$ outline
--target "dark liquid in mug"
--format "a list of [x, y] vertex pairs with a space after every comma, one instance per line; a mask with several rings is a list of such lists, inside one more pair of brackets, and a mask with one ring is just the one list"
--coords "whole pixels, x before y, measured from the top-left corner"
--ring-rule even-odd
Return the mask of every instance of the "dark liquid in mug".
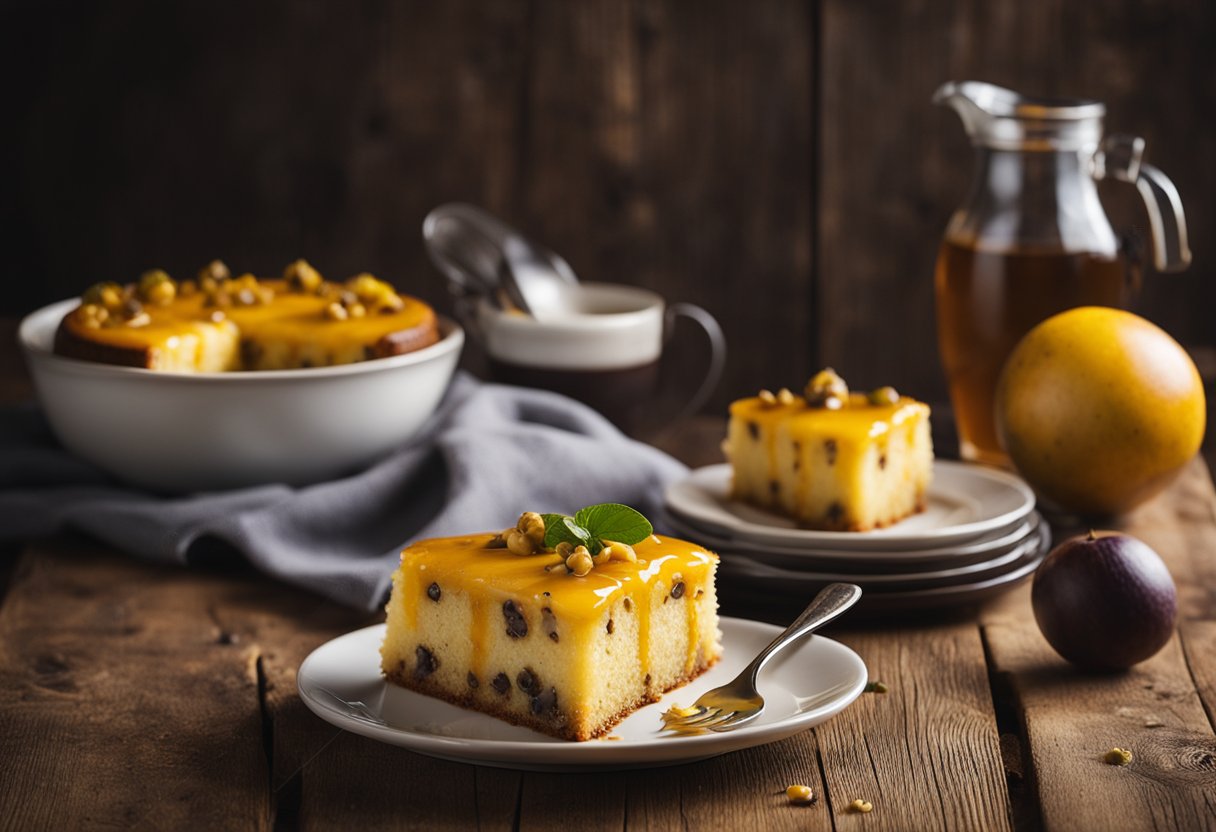
[[935, 278], [939, 345], [958, 427], [962, 457], [1007, 467], [1008, 459], [1000, 447], [995, 426], [993, 404], [997, 380], [1006, 359], [1023, 335], [1043, 320], [1066, 309], [1088, 305], [1126, 308], [1137, 283], [1125, 257], [1055, 251], [986, 251], [947, 241], [940, 250]]
[[648, 417], [657, 390], [660, 374], [660, 362], [656, 361], [634, 367], [605, 370], [558, 369], [539, 368], [503, 361], [490, 356], [489, 361], [491, 376], [496, 382], [543, 389], [561, 393], [589, 405], [604, 415], [624, 431], [632, 433], [648, 425]]

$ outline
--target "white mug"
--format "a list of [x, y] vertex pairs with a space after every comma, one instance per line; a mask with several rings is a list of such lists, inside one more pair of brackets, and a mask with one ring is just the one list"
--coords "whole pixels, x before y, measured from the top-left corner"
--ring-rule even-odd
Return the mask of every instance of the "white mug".
[[[489, 358], [491, 374], [498, 381], [555, 390], [591, 405], [626, 430], [636, 430], [651, 423], [669, 422], [696, 411], [704, 403], [719, 381], [725, 360], [725, 341], [721, 328], [711, 314], [696, 305], [681, 303], [667, 305], [661, 296], [649, 290], [620, 284], [584, 283], [559, 286], [551, 296], [532, 303], [533, 315], [493, 306], [485, 297], [477, 301], [471, 313], [470, 328], [481, 342]], [[654, 406], [665, 347], [673, 336], [675, 320], [684, 316], [701, 326], [710, 346], [704, 374], [693, 392], [664, 419]]]

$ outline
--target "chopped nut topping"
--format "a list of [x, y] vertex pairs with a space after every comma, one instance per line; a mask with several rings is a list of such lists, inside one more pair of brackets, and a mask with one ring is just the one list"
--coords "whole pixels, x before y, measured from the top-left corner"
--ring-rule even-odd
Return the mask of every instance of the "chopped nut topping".
[[1131, 763], [1133, 759], [1133, 755], [1130, 750], [1114, 747], [1107, 752], [1103, 757], [1103, 761], [1110, 765], [1121, 766], [1125, 766]]
[[899, 403], [900, 397], [899, 393], [892, 386], [884, 386], [871, 391], [867, 396], [869, 402], [874, 405], [886, 405]]
[[849, 392], [847, 384], [833, 369], [827, 368], [815, 375], [808, 383], [805, 390], [805, 396], [810, 406], [831, 409], [838, 409], [848, 400]]
[[538, 549], [543, 546], [545, 534], [545, 522], [539, 513], [529, 511], [522, 513], [517, 522], [517, 529], [531, 539]]
[[292, 291], [300, 293], [310, 294], [315, 292], [322, 286], [323, 280], [321, 274], [304, 259], [299, 259], [285, 266], [283, 277]]
[[82, 299], [85, 304], [99, 305], [110, 311], [114, 311], [120, 308], [125, 300], [122, 287], [115, 283], [108, 282], [94, 284], [83, 294]]
[[566, 559], [565, 567], [577, 577], [585, 577], [592, 569], [594, 564], [591, 556], [586, 547], [580, 545], [574, 549], [573, 553]]
[[231, 275], [227, 265], [222, 261], [217, 259], [212, 261], [198, 271], [197, 277], [200, 287], [204, 289], [216, 289], [221, 282], [229, 279]]
[[859, 798], [852, 801], [849, 805], [849, 810], [860, 813], [870, 813], [874, 808], [871, 802]]
[[535, 554], [538, 548], [532, 538], [517, 529], [511, 529], [507, 535], [507, 547], [513, 554], [521, 556], [529, 556]]
[[99, 304], [93, 303], [86, 303], [81, 308], [81, 314], [85, 326], [94, 329], [99, 328], [106, 323], [109, 317], [109, 310], [105, 307]]
[[777, 402], [775, 395], [769, 390], [763, 389], [759, 391], [758, 397], [765, 406], [775, 406]]
[[790, 803], [797, 804], [810, 804], [816, 801], [813, 791], [809, 786], [797, 784], [788, 786], [786, 790], [786, 796]]
[[487, 548], [506, 548], [507, 546], [506, 536], [511, 530], [509, 529], [492, 537], [488, 543], [486, 544]]
[[637, 563], [638, 559], [635, 551], [631, 545], [612, 541], [604, 540], [604, 549], [610, 551], [609, 558], [610, 561], [620, 561], [624, 562]]
[[864, 692], [884, 694], [889, 692], [889, 686], [880, 681], [874, 681], [872, 682], [868, 682], [864, 689]]
[[324, 312], [326, 318], [336, 321], [343, 321], [348, 319], [349, 315], [347, 308], [337, 301], [326, 305]]
[[787, 388], [781, 388], [776, 397], [779, 404], [786, 406], [793, 404], [795, 401], [795, 395]]
[[355, 301], [365, 306], [365, 312], [388, 313], [398, 311], [404, 306], [404, 302], [391, 284], [376, 278], [372, 274], [363, 273], [350, 278], [345, 285], [345, 289], [355, 296]]
[[139, 298], [145, 302], [163, 306], [167, 305], [173, 301], [177, 293], [177, 286], [165, 271], [157, 269], [144, 272], [139, 281], [137, 290]]

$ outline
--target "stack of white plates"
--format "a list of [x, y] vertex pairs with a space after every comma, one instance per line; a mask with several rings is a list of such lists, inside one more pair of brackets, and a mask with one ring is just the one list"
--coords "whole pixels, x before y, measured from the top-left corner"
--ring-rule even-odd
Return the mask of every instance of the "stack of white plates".
[[728, 464], [700, 468], [667, 489], [666, 502], [673, 532], [722, 555], [719, 583], [723, 597], [740, 599], [808, 599], [823, 585], [837, 580], [861, 585], [864, 605], [871, 613], [949, 607], [978, 603], [1015, 586], [1030, 577], [1050, 547], [1050, 528], [1034, 508], [1034, 494], [1024, 482], [1013, 475], [985, 467], [938, 460], [935, 464], [926, 510], [888, 528], [867, 532], [825, 532], [801, 528], [791, 519], [732, 500], [729, 495], [731, 473]]

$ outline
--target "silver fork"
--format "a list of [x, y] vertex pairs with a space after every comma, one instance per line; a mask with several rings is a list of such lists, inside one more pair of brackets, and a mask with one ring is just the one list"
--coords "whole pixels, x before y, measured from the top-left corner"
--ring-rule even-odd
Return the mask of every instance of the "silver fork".
[[663, 714], [664, 728], [681, 733], [733, 730], [759, 717], [766, 705], [757, 687], [757, 678], [760, 671], [774, 655], [835, 618], [852, 606], [860, 599], [862, 592], [859, 586], [845, 583], [833, 583], [823, 589], [793, 623], [753, 659], [733, 681], [702, 694], [693, 705], [685, 709], [674, 708]]

